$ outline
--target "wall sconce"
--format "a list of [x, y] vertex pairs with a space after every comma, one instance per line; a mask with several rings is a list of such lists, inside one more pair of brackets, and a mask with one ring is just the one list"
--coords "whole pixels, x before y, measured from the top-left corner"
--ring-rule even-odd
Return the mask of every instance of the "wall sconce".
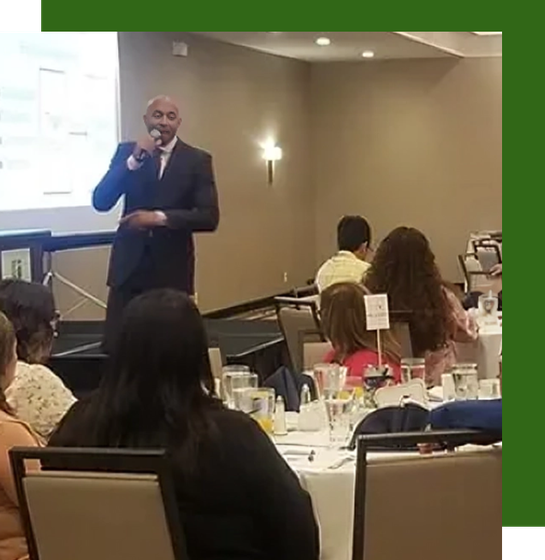
[[267, 163], [267, 168], [268, 182], [270, 186], [274, 183], [274, 179], [275, 163], [283, 159], [283, 153], [281, 148], [273, 144], [268, 144], [263, 147], [263, 158]]

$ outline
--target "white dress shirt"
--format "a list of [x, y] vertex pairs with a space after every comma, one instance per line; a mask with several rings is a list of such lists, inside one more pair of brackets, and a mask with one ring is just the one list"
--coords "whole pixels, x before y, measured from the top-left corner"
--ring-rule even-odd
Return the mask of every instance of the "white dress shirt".
[[[160, 167], [158, 177], [159, 179], [163, 179], [162, 178], [178, 139], [176, 136], [170, 143], [165, 146], [161, 146], [158, 148], [160, 151]], [[127, 166], [130, 171], [135, 171], [139, 169], [143, 164], [141, 161], [140, 164], [132, 154], [127, 161]]]
[[[160, 151], [160, 165], [158, 177], [161, 181], [171, 156], [178, 140], [175, 136], [172, 141], [165, 146], [161, 146], [158, 148]], [[132, 154], [127, 160], [127, 166], [130, 171], [135, 171], [141, 168], [144, 162], [138, 162]], [[160, 218], [160, 226], [167, 226], [167, 217], [165, 213], [161, 211], [156, 211], [157, 216]]]
[[368, 263], [359, 259], [356, 255], [348, 251], [340, 251], [323, 265], [318, 272], [316, 279], [316, 283], [320, 294], [329, 287], [334, 284], [346, 282], [361, 283], [365, 276], [371, 265]]

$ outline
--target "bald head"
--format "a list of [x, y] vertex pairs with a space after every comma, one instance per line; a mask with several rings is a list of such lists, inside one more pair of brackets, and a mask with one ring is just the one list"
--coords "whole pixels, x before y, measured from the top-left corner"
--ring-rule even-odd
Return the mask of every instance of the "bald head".
[[146, 126], [149, 132], [154, 129], [158, 130], [161, 134], [161, 139], [162, 145], [167, 145], [173, 140], [181, 123], [181, 119], [177, 103], [171, 97], [164, 95], [160, 95], [150, 100], [148, 103], [144, 120]]
[[175, 108], [177, 111], [179, 110], [178, 105], [175, 100], [171, 97], [166, 95], [158, 95], [148, 101], [147, 106], [147, 110], [148, 110], [156, 105], [164, 104], [168, 104]]

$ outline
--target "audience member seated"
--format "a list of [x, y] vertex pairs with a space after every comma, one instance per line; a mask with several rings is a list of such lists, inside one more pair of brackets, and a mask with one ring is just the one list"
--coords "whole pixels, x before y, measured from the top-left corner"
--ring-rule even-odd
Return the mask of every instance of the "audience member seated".
[[53, 372], [44, 365], [49, 358], [55, 333], [55, 326], [57, 315], [53, 296], [49, 288], [39, 284], [16, 280], [5, 280], [0, 283], [0, 312], [4, 313], [12, 323], [15, 329], [17, 340], [17, 352], [19, 360], [14, 380], [6, 391], [7, 400], [19, 419], [29, 424], [42, 438], [47, 439], [65, 414], [75, 401], [73, 394]]
[[[361, 385], [363, 375], [368, 365], [377, 366], [379, 362], [376, 332], [367, 330], [366, 325], [365, 289], [361, 284], [347, 283], [340, 283], [327, 288], [321, 296], [321, 318], [325, 336], [331, 343], [334, 349], [326, 356], [325, 361], [329, 363], [337, 363], [348, 367], [350, 380]], [[384, 332], [382, 338], [383, 364], [389, 365], [397, 384], [401, 381], [399, 346], [389, 332]]]
[[341, 282], [348, 282], [361, 283], [370, 266], [366, 259], [370, 253], [371, 235], [371, 229], [367, 220], [359, 216], [345, 216], [338, 225], [338, 244], [339, 252], [325, 263], [317, 273], [316, 284], [320, 293], [332, 285]]
[[309, 495], [302, 489], [296, 476], [278, 453], [272, 441], [250, 417], [242, 413], [227, 410], [214, 394], [214, 381], [208, 356], [208, 345], [203, 322], [195, 305], [186, 295], [172, 290], [161, 290], [147, 293], [134, 300], [125, 311], [119, 336], [110, 358], [110, 371], [104, 377], [98, 392], [75, 404], [52, 437], [50, 447], [165, 448], [170, 451], [175, 477], [177, 500], [191, 560], [228, 559], [263, 560], [319, 560], [319, 536]]
[[447, 373], [456, 362], [456, 353], [455, 342], [466, 342], [476, 339], [476, 325], [464, 310], [459, 299], [442, 278], [428, 240], [421, 232], [413, 228], [399, 227], [389, 234], [378, 248], [371, 268], [366, 277], [365, 284], [372, 293], [388, 293], [390, 309], [394, 311], [411, 311], [410, 327], [414, 356], [426, 359], [427, 380], [430, 385], [440, 385], [442, 374]]
[[17, 497], [9, 460], [9, 450], [14, 447], [33, 447], [39, 444], [38, 439], [29, 426], [17, 420], [14, 415], [6, 400], [4, 391], [14, 376], [17, 365], [16, 338], [12, 325], [4, 315], [0, 313], [0, 560], [22, 560], [28, 558], [27, 548], [20, 518]]

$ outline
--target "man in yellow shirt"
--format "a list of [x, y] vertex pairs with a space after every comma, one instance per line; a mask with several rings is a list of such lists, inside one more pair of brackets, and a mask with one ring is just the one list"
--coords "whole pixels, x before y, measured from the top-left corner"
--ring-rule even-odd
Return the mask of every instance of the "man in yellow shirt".
[[366, 260], [370, 254], [371, 239], [372, 235], [370, 226], [366, 219], [360, 216], [344, 216], [338, 224], [338, 253], [322, 265], [316, 277], [316, 284], [320, 293], [334, 284], [345, 282], [361, 283], [371, 265]]

